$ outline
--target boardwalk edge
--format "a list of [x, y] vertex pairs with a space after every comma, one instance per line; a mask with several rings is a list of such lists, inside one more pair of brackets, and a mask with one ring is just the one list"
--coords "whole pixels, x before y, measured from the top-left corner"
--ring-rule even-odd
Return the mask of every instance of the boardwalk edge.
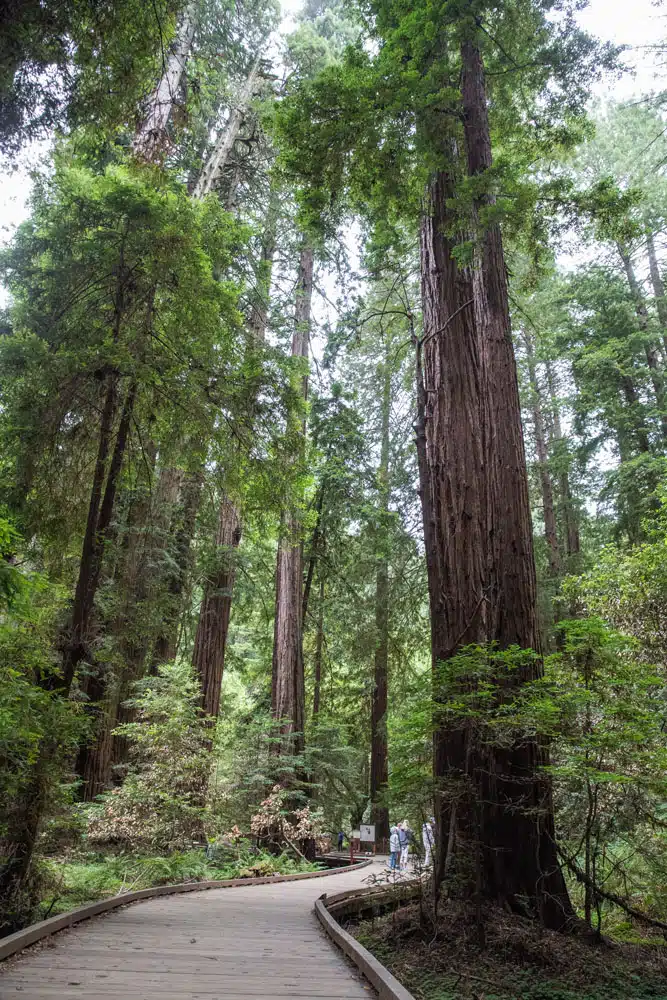
[[[351, 935], [345, 931], [329, 911], [326, 904], [327, 898], [326, 893], [316, 901], [314, 909], [317, 917], [327, 934], [352, 962], [377, 991], [380, 1000], [415, 1000], [414, 996], [365, 948]], [[334, 898], [330, 896], [329, 903]]]
[[371, 860], [364, 860], [354, 864], [321, 871], [266, 877], [181, 883], [172, 885], [157, 886], [125, 893], [89, 904], [34, 924], [24, 929], [0, 939], [0, 962], [35, 943], [58, 932], [90, 918], [134, 902], [166, 895], [220, 888], [234, 888], [252, 885], [269, 884], [332, 876], [356, 870], [371, 865]]

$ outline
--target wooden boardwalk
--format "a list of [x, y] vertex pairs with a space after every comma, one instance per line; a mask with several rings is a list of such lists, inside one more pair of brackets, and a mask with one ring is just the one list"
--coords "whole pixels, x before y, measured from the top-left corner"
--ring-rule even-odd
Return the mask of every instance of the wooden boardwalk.
[[260, 1000], [279, 998], [308, 998], [318, 1000], [368, 1000], [377, 995], [326, 937], [313, 914], [313, 902], [324, 893], [332, 894], [364, 885], [363, 880], [380, 869], [379, 863], [356, 871], [319, 879], [187, 893], [140, 902], [83, 923], [44, 941], [0, 967], [0, 997], [4, 1000], [71, 1000], [84, 997], [88, 1000]]

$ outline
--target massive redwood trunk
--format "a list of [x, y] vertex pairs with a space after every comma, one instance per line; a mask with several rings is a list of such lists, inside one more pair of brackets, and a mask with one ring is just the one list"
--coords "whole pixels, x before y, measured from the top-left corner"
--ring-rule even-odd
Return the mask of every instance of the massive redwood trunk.
[[388, 527], [389, 505], [389, 428], [391, 397], [391, 367], [387, 349], [385, 358], [382, 385], [381, 412], [381, 451], [378, 472], [378, 524], [376, 567], [374, 676], [371, 703], [371, 745], [370, 768], [371, 823], [375, 825], [375, 835], [377, 841], [389, 841], [389, 812], [386, 800], [388, 780], [388, 748], [387, 725], [388, 693], [389, 623], [389, 546]]
[[[424, 323], [421, 405], [420, 477], [424, 506], [426, 544], [435, 546], [428, 559], [436, 701], [451, 690], [451, 677], [446, 684], [439, 670], [463, 644], [478, 642], [538, 649], [535, 576], [531, 525], [516, 368], [510, 328], [504, 258], [499, 226], [482, 227], [483, 208], [490, 204], [490, 196], [478, 196], [473, 217], [478, 254], [471, 273], [454, 263], [449, 235], [454, 225], [446, 204], [454, 192], [452, 177], [439, 173], [431, 186], [428, 210], [422, 226], [422, 280]], [[538, 739], [518, 735], [510, 745], [498, 745], [474, 718], [463, 715], [457, 723], [445, 722], [436, 710], [434, 769], [438, 792], [439, 854], [435, 878], [442, 880], [446, 859], [454, 868], [457, 884], [470, 892], [534, 914], [550, 927], [563, 927], [573, 915], [557, 860], [550, 784], [539, 771], [548, 758]], [[467, 173], [478, 176], [491, 166], [491, 153], [483, 66], [480, 52], [472, 42], [462, 44], [462, 94]], [[528, 658], [511, 678], [496, 677], [498, 699], [511, 699], [513, 686], [538, 675], [538, 661]], [[473, 692], [474, 678], [462, 677], [453, 682]], [[459, 166], [455, 150], [449, 151], [452, 172]], [[451, 844], [450, 858], [443, 848]]]
[[[284, 514], [278, 548], [276, 572], [276, 591], [272, 677], [272, 716], [279, 724], [279, 730], [283, 740], [275, 745], [275, 751], [299, 752], [303, 746], [305, 696], [302, 631], [303, 625], [303, 564], [301, 519], [295, 509]], [[305, 243], [300, 256], [295, 305], [295, 329], [292, 341], [292, 357], [308, 358], [314, 258], [312, 249]], [[307, 396], [307, 378], [304, 374], [301, 387], [303, 398]], [[306, 429], [301, 421], [298, 431], [302, 438], [301, 451]]]

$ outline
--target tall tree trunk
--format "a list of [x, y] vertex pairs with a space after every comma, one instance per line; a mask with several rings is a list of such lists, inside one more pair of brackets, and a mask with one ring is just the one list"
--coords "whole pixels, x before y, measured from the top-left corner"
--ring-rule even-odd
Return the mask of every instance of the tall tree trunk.
[[322, 676], [324, 633], [325, 580], [324, 574], [320, 566], [319, 592], [314, 670], [313, 708], [312, 713], [313, 722], [316, 722], [319, 715], [321, 704]]
[[[51, 687], [59, 687], [65, 695], [70, 690], [76, 667], [87, 655], [94, 601], [99, 584], [106, 539], [112, 521], [118, 482], [122, 467], [136, 395], [136, 382], [128, 388], [121, 415], [112, 457], [106, 472], [106, 461], [109, 449], [116, 392], [116, 377], [111, 375], [101, 421], [98, 454], [91, 493], [87, 525], [83, 546], [69, 632], [64, 644], [62, 679], [53, 681]], [[106, 473], [103, 496], [100, 491]]]
[[168, 561], [165, 574], [165, 609], [159, 625], [152, 656], [151, 673], [155, 673], [158, 666], [171, 662], [175, 659], [177, 653], [178, 637], [178, 626], [183, 598], [191, 562], [191, 549], [204, 481], [202, 468], [200, 468], [185, 474], [181, 487], [180, 500], [172, 520], [171, 531], [173, 546], [172, 558]]
[[[217, 566], [205, 581], [193, 652], [193, 665], [200, 679], [203, 712], [212, 719], [218, 716], [232, 604], [236, 565], [236, 551], [240, 544], [242, 533], [241, 505], [238, 498], [224, 492], [220, 504], [216, 538]], [[273, 261], [275, 249], [277, 211], [277, 197], [275, 192], [271, 192], [263, 236], [256, 286], [252, 299], [248, 321], [249, 337], [248, 359], [252, 360], [265, 339]], [[257, 391], [257, 379], [251, 377], [245, 416], [248, 432], [252, 433], [255, 415]]]
[[[452, 180], [441, 172], [432, 187], [430, 211], [422, 226], [422, 283], [424, 304], [424, 406], [428, 504], [432, 508], [437, 549], [429, 568], [436, 700], [441, 690], [440, 667], [465, 643], [493, 641], [503, 648], [513, 645], [536, 650], [538, 639], [532, 533], [516, 371], [510, 328], [504, 259], [499, 228], [496, 224], [478, 234], [480, 249], [472, 275], [456, 265], [447, 235], [453, 226], [446, 204], [453, 193]], [[480, 737], [469, 718], [454, 728], [435, 732], [434, 772], [440, 786], [439, 817], [442, 843], [451, 827], [458, 872], [474, 894], [533, 911], [547, 926], [562, 927], [573, 914], [557, 860], [550, 786], [539, 770], [548, 758], [539, 741], [527, 735], [506, 748]], [[467, 40], [462, 46], [462, 92], [468, 173], [476, 177], [491, 167], [491, 154], [483, 64], [477, 46]], [[539, 672], [537, 663], [529, 658], [513, 679], [514, 684], [534, 678]], [[477, 228], [490, 196], [477, 199], [474, 222]], [[507, 684], [498, 681], [498, 698], [512, 696]], [[435, 877], [441, 880], [445, 862], [440, 850]]]
[[199, 615], [193, 655], [193, 663], [200, 680], [202, 695], [202, 709], [205, 715], [214, 718], [218, 716], [222, 681], [236, 567], [236, 553], [241, 539], [241, 526], [237, 505], [231, 500], [225, 497], [220, 506], [218, 526], [215, 542], [216, 548], [216, 567], [207, 578]]
[[261, 59], [258, 55], [232, 109], [224, 129], [203, 167], [196, 183], [193, 193], [195, 198], [203, 198], [212, 191], [215, 184], [222, 176], [239, 133], [244, 117], [251, 102], [259, 73]]
[[[113, 372], [107, 374], [104, 390], [97, 457], [93, 477], [87, 522], [70, 625], [63, 639], [62, 672], [37, 677], [38, 685], [58, 697], [68, 698], [77, 665], [88, 655], [92, 614], [99, 581], [106, 540], [113, 516], [116, 492], [123, 461], [136, 394], [136, 384], [132, 383], [126, 393], [112, 454], [109, 460], [118, 389], [118, 375]], [[0, 869], [0, 911], [11, 913], [23, 893], [39, 831], [44, 802], [45, 774], [56, 749], [53, 745], [42, 742], [26, 786], [18, 797], [10, 816], [4, 840], [8, 846], [6, 859]]]
[[666, 405], [664, 379], [658, 359], [658, 352], [649, 339], [649, 317], [640, 286], [637, 280], [629, 253], [619, 244], [617, 248], [622, 261], [625, 273], [635, 306], [635, 310], [640, 328], [644, 335], [644, 350], [660, 420], [663, 441], [667, 443], [667, 410]]
[[388, 748], [387, 725], [388, 692], [389, 616], [389, 533], [388, 529], [389, 509], [389, 434], [391, 395], [391, 372], [388, 342], [384, 363], [381, 405], [381, 444], [380, 463], [377, 474], [379, 531], [376, 540], [377, 549], [376, 568], [374, 673], [371, 706], [371, 736], [370, 779], [371, 823], [375, 825], [376, 840], [387, 841], [389, 837], [389, 812], [386, 800], [388, 781]]
[[186, 64], [192, 46], [196, 25], [196, 4], [191, 3], [186, 9], [174, 40], [171, 46], [165, 62], [162, 76], [158, 85], [149, 100], [146, 115], [138, 130], [133, 144], [135, 153], [144, 160], [154, 160], [163, 154], [169, 143], [167, 127], [174, 107], [177, 101]]
[[[304, 718], [304, 679], [302, 634], [303, 564], [301, 530], [301, 520], [296, 510], [290, 510], [284, 515], [277, 556], [274, 637], [272, 669], [272, 716], [278, 723], [283, 742], [274, 744], [276, 752], [299, 752], [303, 746]], [[295, 304], [295, 329], [292, 342], [292, 357], [308, 358], [314, 259], [313, 250], [305, 242], [300, 255]], [[304, 400], [307, 396], [307, 376], [303, 376], [301, 389]], [[305, 428], [302, 422], [299, 430], [302, 437], [301, 454], [305, 443]], [[296, 461], [302, 458], [300, 454], [294, 456]]]
[[533, 343], [530, 332], [523, 330], [523, 339], [527, 361], [531, 394], [530, 402], [542, 497], [545, 534], [548, 549], [550, 575], [556, 577], [560, 575], [562, 568], [560, 549], [558, 538], [553, 488], [550, 469], [540, 389], [537, 377]]
[[662, 339], [666, 358], [667, 356], [667, 301], [665, 298], [665, 289], [657, 258], [653, 233], [647, 230], [647, 247], [650, 275], [656, 308], [662, 332]]
[[551, 417], [553, 423], [552, 442], [560, 468], [558, 477], [560, 497], [560, 503], [567, 556], [571, 557], [579, 555], [580, 550], [580, 542], [579, 525], [571, 491], [569, 475], [569, 455], [567, 451], [567, 443], [563, 437], [560, 412], [560, 405], [557, 397], [554, 378], [550, 363], [546, 361], [546, 371], [550, 397]]

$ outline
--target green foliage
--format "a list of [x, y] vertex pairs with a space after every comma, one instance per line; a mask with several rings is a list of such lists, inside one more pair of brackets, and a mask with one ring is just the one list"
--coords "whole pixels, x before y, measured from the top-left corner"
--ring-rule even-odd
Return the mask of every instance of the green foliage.
[[116, 735], [126, 740], [129, 746], [129, 768], [122, 786], [102, 796], [100, 803], [91, 810], [88, 835], [89, 841], [158, 850], [182, 849], [203, 838], [205, 817], [205, 792], [210, 762], [207, 744], [207, 725], [199, 709], [199, 685], [189, 666], [179, 663], [162, 666], [157, 675], [137, 682], [134, 696], [127, 705], [136, 712], [137, 720], [117, 727]]
[[83, 855], [75, 858], [47, 858], [42, 863], [43, 891], [42, 906], [44, 915], [52, 916], [92, 901], [127, 892], [163, 885], [269, 876], [275, 874], [291, 874], [317, 870], [317, 866], [287, 855], [276, 856], [252, 849], [246, 841], [233, 852], [235, 856], [222, 861], [210, 860], [203, 850], [193, 850], [173, 853], [168, 855], [98, 854]]

